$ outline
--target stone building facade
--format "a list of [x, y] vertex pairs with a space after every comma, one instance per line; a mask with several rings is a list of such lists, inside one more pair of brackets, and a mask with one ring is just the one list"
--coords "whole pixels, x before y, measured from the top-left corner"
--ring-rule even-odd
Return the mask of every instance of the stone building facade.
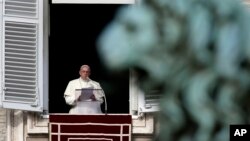
[[6, 114], [7, 116], [6, 111], [8, 110], [4, 109], [0, 109], [0, 141], [6, 141], [7, 139], [7, 119]]
[[[18, 110], [1, 109], [0, 112], [0, 141], [49, 141], [48, 119], [48, 117], [43, 117], [37, 113]], [[133, 119], [132, 136], [132, 140], [137, 141], [151, 141], [153, 137], [153, 135], [155, 128], [153, 115], [148, 114], [139, 119]]]

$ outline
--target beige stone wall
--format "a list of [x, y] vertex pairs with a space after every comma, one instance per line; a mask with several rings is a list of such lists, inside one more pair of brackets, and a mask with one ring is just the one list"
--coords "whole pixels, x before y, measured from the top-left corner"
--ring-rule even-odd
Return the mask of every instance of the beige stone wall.
[[6, 141], [7, 139], [6, 132], [7, 134], [7, 119], [6, 116], [7, 118], [6, 109], [4, 109], [0, 108], [0, 141]]

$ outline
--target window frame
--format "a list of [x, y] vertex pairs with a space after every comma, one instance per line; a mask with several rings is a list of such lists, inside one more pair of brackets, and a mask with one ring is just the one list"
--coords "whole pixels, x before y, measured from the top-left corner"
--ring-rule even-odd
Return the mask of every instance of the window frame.
[[52, 0], [52, 3], [55, 4], [68, 4], [66, 3], [70, 4], [68, 3], [73, 4], [134, 4], [136, 0]]
[[[132, 114], [133, 124], [132, 133], [135, 134], [145, 134], [143, 135], [149, 134], [149, 135], [153, 134], [154, 130], [154, 118], [152, 114], [140, 115], [131, 113], [131, 105], [129, 105], [129, 114]], [[47, 125], [49, 117], [48, 108], [47, 106], [47, 112], [41, 113], [43, 114], [32, 113], [28, 113], [27, 121], [28, 120], [27, 124], [28, 130], [27, 132], [30, 134], [40, 134], [42, 129], [42, 132], [46, 134], [49, 132], [48, 129]], [[50, 31], [49, 22], [50, 21], [46, 21], [46, 17], [44, 23], [48, 23], [48, 26], [43, 26], [45, 27], [44, 31], [44, 46], [46, 46], [44, 49], [44, 55], [43, 53], [44, 59], [44, 63], [47, 65], [44, 65], [44, 73], [43, 71], [44, 82], [49, 82], [48, 79], [48, 54], [48, 40], [45, 39], [49, 37]], [[129, 90], [130, 104], [133, 103], [138, 103], [138, 92], [142, 90], [138, 89], [138, 84], [133, 85], [134, 84], [130, 81], [137, 78], [132, 75], [130, 75], [129, 78]], [[44, 106], [46, 105], [48, 106], [49, 105], [48, 101], [48, 85], [44, 87]], [[44, 10], [44, 11], [47, 16], [47, 20], [49, 20], [49, 17], [48, 10]], [[132, 100], [131, 95], [135, 96], [136, 98]], [[131, 88], [135, 87], [135, 91], [131, 91]], [[139, 0], [135, 0], [137, 4], [138, 2], [139, 4]], [[130, 87], [131, 85], [134, 87]], [[134, 105], [138, 107], [139, 106]], [[46, 102], [47, 99], [47, 104]], [[130, 73], [131, 74], [131, 70]]]

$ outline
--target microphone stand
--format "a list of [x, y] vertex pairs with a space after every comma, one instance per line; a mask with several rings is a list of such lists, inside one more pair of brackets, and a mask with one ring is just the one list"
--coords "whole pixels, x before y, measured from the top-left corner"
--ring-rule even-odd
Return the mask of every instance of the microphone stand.
[[105, 115], [107, 115], [107, 103], [106, 96], [103, 89], [102, 90], [102, 91], [104, 95], [105, 108]]

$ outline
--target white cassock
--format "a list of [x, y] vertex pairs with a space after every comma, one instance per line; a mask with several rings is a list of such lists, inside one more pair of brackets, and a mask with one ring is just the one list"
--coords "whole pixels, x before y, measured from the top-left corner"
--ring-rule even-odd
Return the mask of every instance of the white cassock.
[[[101, 108], [101, 104], [103, 101], [104, 92], [99, 90], [103, 90], [102, 89], [99, 83], [88, 78], [88, 80], [84, 80], [80, 78], [76, 79], [73, 80], [69, 82], [66, 89], [64, 93], [64, 97], [67, 104], [71, 105], [72, 107], [69, 112], [71, 114], [98, 114], [102, 113]], [[79, 102], [76, 100], [80, 97], [79, 96], [76, 92], [76, 89], [84, 89], [82, 88], [93, 89], [97, 89], [100, 91], [94, 91], [93, 93], [96, 99], [96, 101], [88, 100], [89, 101]]]

